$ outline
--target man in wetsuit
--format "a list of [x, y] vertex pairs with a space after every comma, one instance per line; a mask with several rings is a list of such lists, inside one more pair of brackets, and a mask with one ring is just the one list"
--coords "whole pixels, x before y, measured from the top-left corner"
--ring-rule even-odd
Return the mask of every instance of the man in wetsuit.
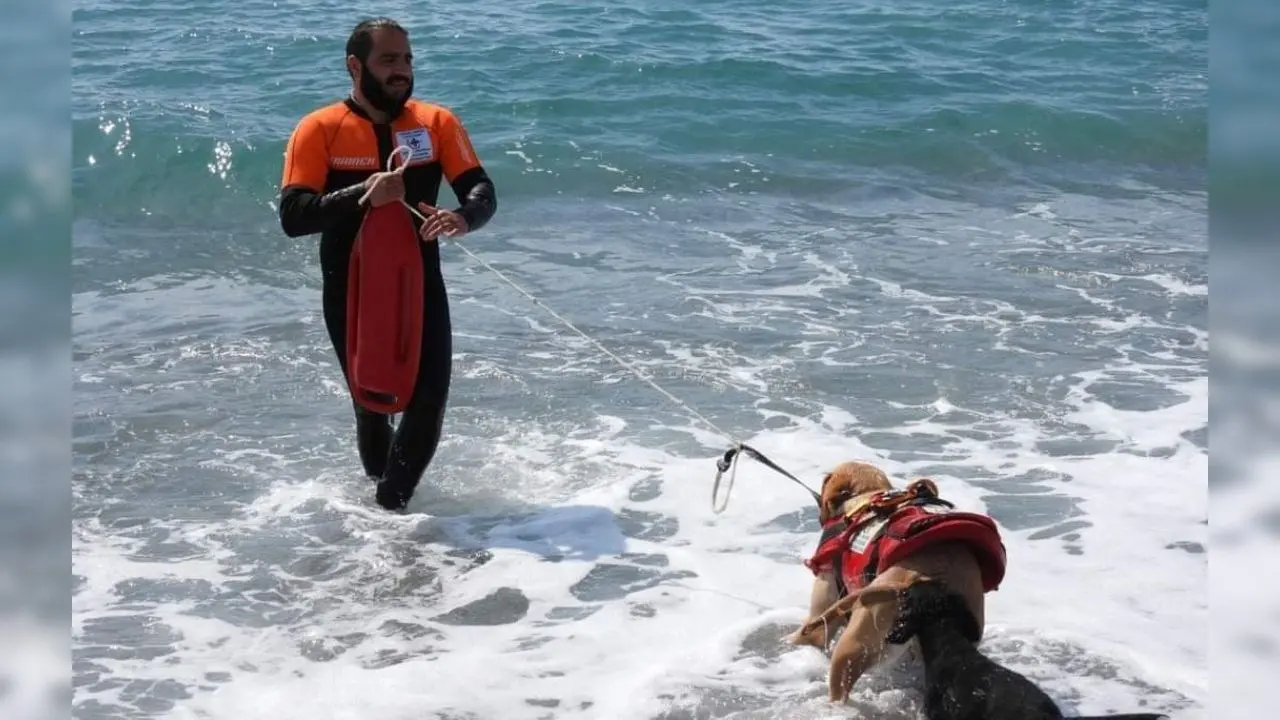
[[[451, 377], [452, 341], [448, 300], [440, 266], [438, 236], [457, 237], [485, 226], [496, 210], [496, 193], [459, 119], [445, 107], [410, 99], [413, 88], [412, 54], [407, 31], [393, 20], [382, 18], [359, 23], [346, 45], [346, 65], [353, 82], [349, 97], [311, 112], [300, 121], [287, 143], [278, 215], [284, 232], [291, 237], [320, 233], [323, 311], [326, 327], [345, 378], [348, 371], [346, 354], [346, 311], [349, 258], [366, 209], [359, 200], [368, 192], [367, 204], [374, 206], [404, 200], [428, 217], [425, 223], [413, 218], [422, 238], [421, 252], [424, 269], [424, 331], [416, 387], [396, 429], [388, 416], [366, 410], [354, 402], [358, 452], [367, 475], [378, 481], [376, 500], [388, 510], [406, 506], [439, 445]], [[391, 152], [402, 144], [415, 151], [403, 175], [382, 171]], [[461, 204], [455, 211], [436, 208], [441, 180], [446, 179]]]

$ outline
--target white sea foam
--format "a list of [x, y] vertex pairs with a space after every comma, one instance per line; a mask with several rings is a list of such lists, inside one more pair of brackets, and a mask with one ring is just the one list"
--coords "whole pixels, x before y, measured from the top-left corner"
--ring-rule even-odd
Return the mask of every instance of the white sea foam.
[[[825, 700], [825, 657], [780, 641], [803, 617], [811, 577], [801, 564], [818, 539], [811, 499], [788, 481], [749, 459], [741, 459], [732, 504], [722, 516], [709, 509], [714, 462], [729, 440], [687, 422], [679, 409], [645, 394], [658, 410], [634, 408], [646, 388], [534, 309], [515, 308], [496, 296], [457, 303], [458, 314], [487, 312], [528, 334], [514, 353], [504, 325], [459, 322], [457, 379], [480, 393], [498, 384], [529, 399], [553, 382], [589, 380], [546, 402], [554, 409], [520, 422], [457, 389], [440, 458], [404, 516], [373, 507], [370, 486], [357, 477], [347, 414], [322, 340], [284, 351], [274, 361], [316, 383], [308, 397], [284, 397], [289, 413], [325, 412], [254, 443], [213, 427], [206, 456], [183, 462], [254, 489], [235, 509], [117, 528], [105, 516], [77, 523], [74, 566], [85, 579], [74, 599], [73, 634], [97, 676], [82, 683], [76, 701], [129, 705], [144, 693], [173, 702], [172, 718], [604, 718], [618, 720], [695, 715], [804, 719], [849, 716]], [[811, 483], [836, 462], [871, 458], [900, 480], [928, 473], [957, 505], [1004, 516], [1009, 575], [989, 600], [986, 648], [995, 658], [1035, 678], [1077, 712], [1136, 711], [1144, 701], [1182, 720], [1207, 717], [1206, 453], [1189, 438], [1207, 425], [1207, 381], [1176, 350], [1207, 346], [1207, 334], [1074, 285], [1045, 284], [1098, 316], [918, 286], [883, 267], [861, 272], [841, 246], [815, 256], [802, 242], [788, 254], [724, 232], [715, 235], [736, 255], [723, 276], [670, 272], [660, 276], [685, 304], [670, 337], [648, 338], [629, 356], [638, 367], [695, 384], [708, 404], [721, 395], [747, 398], [734, 416], [750, 444]], [[848, 374], [920, 362], [961, 332], [985, 337], [987, 351], [1016, 350], [1035, 368], [1064, 351], [1035, 343], [1059, 328], [1087, 336], [1098, 328], [1129, 331], [1094, 369], [1050, 379], [1053, 417], [904, 385], [881, 399], [892, 412], [909, 419], [871, 426], [839, 398]], [[241, 338], [218, 350], [195, 339], [130, 355], [93, 367], [94, 388], [177, 361], [212, 366], [207, 383], [253, 383], [274, 350]], [[854, 693], [853, 711], [864, 717], [914, 719], [918, 694], [870, 677]], [[1107, 383], [1134, 377], [1179, 399], [1143, 411], [1109, 405]], [[1038, 522], [1001, 508], [1024, 498], [1069, 503], [1076, 516]], [[135, 626], [128, 651], [84, 643], [103, 622]], [[728, 330], [790, 338], [768, 350], [736, 343]], [[786, 277], [743, 283], [760, 262], [786, 267]], [[165, 464], [163, 436], [138, 463]], [[1143, 292], [1196, 292], [1151, 278]], [[1048, 206], [1033, 206], [1021, 221], [1054, 219]], [[848, 292], [874, 294], [876, 306], [851, 302]], [[181, 562], [154, 559], [160, 542]], [[1087, 441], [1092, 449], [1063, 449], [1060, 443]], [[134, 482], [127, 465], [111, 481]], [[903, 453], [893, 441], [929, 448]], [[144, 300], [113, 300], [122, 311]], [[815, 400], [823, 381], [838, 386]]]
[[[814, 537], [770, 526], [777, 516], [806, 510], [806, 496], [762, 466], [743, 460], [733, 504], [721, 517], [709, 513], [710, 457], [677, 457], [620, 441], [573, 444], [553, 436], [522, 436], [531, 476], [515, 498], [536, 508], [532, 517], [500, 524], [479, 536], [494, 558], [470, 572], [441, 572], [441, 594], [429, 600], [350, 597], [339, 581], [315, 586], [310, 602], [348, 595], [338, 606], [292, 628], [250, 628], [189, 615], [183, 603], [153, 607], [145, 613], [179, 635], [171, 663], [153, 660], [100, 661], [124, 678], [218, 688], [179, 703], [172, 717], [407, 718], [442, 712], [490, 717], [647, 718], [659, 714], [684, 692], [724, 689], [770, 698], [774, 717], [817, 717], [825, 667], [816, 650], [767, 648], [801, 619], [809, 576], [798, 561], [812, 548]], [[1048, 670], [1039, 668], [1052, 687], [1088, 689], [1081, 710], [1135, 707], [1137, 680], [1204, 702], [1204, 633], [1171, 631], [1205, 626], [1204, 556], [1166, 550], [1173, 542], [1203, 543], [1205, 456], [1179, 436], [1203, 423], [1207, 382], [1185, 382], [1186, 403], [1150, 413], [1122, 413], [1090, 397], [1085, 378], [1076, 394], [1076, 421], [1130, 444], [1132, 451], [1176, 447], [1170, 458], [1125, 453], [1052, 459], [1032, 449], [1040, 433], [1028, 423], [1012, 433], [1022, 447], [994, 451], [977, 442], [964, 443], [965, 464], [1008, 474], [1039, 467], [1067, 474], [1092, 527], [1078, 531], [1081, 555], [1066, 554], [1057, 542], [1029, 540], [1025, 532], [1006, 531], [1011, 571], [1002, 589], [990, 596], [991, 642], [999, 651], [1017, 641], [1029, 645], [1012, 663], [1034, 664], [1036, 652], [1055, 653]], [[391, 580], [404, 572], [379, 548], [431, 520], [422, 513], [387, 517], [353, 494], [334, 491], [349, 478], [335, 477], [274, 487], [228, 532], [254, 534], [320, 511], [340, 515], [353, 561]], [[77, 567], [90, 578], [76, 599], [75, 627], [112, 613], [113, 587], [139, 578], [221, 586], [231, 579], [217, 561], [218, 531], [195, 524], [173, 529], [177, 538], [211, 550], [209, 558], [162, 564], [133, 561], [127, 544], [87, 528], [77, 542]], [[796, 429], [755, 435], [748, 440], [793, 472], [808, 478], [849, 457], [877, 458], [877, 451], [844, 434], [798, 419]], [[484, 597], [500, 586], [518, 588], [529, 600], [528, 614], [515, 624], [473, 627], [438, 624], [431, 618]], [[542, 506], [536, 469], [597, 460], [616, 469], [577, 494]], [[631, 593], [583, 602], [570, 589], [600, 562], [639, 570]], [[627, 510], [658, 514], [679, 528], [663, 540], [623, 538], [611, 513]], [[344, 648], [334, 637], [358, 633], [374, 638], [321, 663], [299, 656], [307, 641]], [[949, 497], [967, 507], [983, 508], [981, 492], [957, 479], [933, 473]], [[390, 620], [434, 628], [429, 644], [382, 635], [379, 629]], [[1091, 665], [1114, 667], [1120, 683], [1069, 677], [1064, 669]], [[442, 569], [444, 545], [424, 541], [414, 562]], [[662, 493], [649, 501], [628, 500], [635, 482], [661, 479]], [[420, 654], [388, 667], [363, 668], [378, 651]], [[858, 698], [888, 712], [898, 695], [887, 692]], [[599, 608], [582, 619], [549, 622], [549, 618], [586, 605]], [[948, 433], [957, 429], [940, 422], [915, 425], [910, 431]], [[913, 467], [879, 459], [897, 477], [911, 476]], [[643, 572], [672, 578], [649, 588]], [[466, 519], [441, 520], [463, 535]], [[93, 693], [106, 703], [125, 688]]]

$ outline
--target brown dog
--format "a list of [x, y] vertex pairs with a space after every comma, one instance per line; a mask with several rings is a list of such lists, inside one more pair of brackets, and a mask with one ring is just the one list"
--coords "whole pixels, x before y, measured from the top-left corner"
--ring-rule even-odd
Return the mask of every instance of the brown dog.
[[883, 598], [919, 580], [938, 580], [962, 596], [981, 630], [984, 624], [984, 595], [998, 585], [1004, 574], [1004, 549], [994, 522], [983, 515], [954, 511], [938, 497], [931, 481], [914, 482], [908, 492], [895, 494], [889, 478], [875, 466], [862, 462], [846, 462], [833, 469], [823, 480], [819, 512], [824, 531], [819, 550], [806, 564], [814, 573], [808, 621], [790, 640], [825, 649], [838, 632], [840, 637], [831, 653], [829, 688], [831, 701], [845, 701], [857, 679], [884, 658], [886, 638], [896, 619], [897, 605], [889, 602], [865, 602], [873, 596]]

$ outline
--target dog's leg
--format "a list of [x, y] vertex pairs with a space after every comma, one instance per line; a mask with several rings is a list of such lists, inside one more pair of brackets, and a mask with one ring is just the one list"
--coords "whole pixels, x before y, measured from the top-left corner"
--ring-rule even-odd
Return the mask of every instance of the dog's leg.
[[858, 679], [884, 657], [886, 639], [897, 616], [896, 593], [915, 579], [915, 573], [897, 568], [891, 568], [858, 593], [849, 618], [849, 622], [832, 652], [829, 674], [829, 692], [831, 701], [844, 702]]
[[819, 623], [813, 621], [820, 619], [824, 611], [839, 599], [836, 580], [833, 569], [817, 574], [812, 586], [809, 613], [804, 626], [789, 638], [792, 643], [798, 645], [810, 645], [825, 650], [830, 641], [843, 625], [843, 617], [831, 618]]
[[850, 615], [848, 624], [833, 650], [829, 673], [829, 692], [831, 701], [843, 702], [848, 696], [857, 680], [882, 659], [885, 647], [885, 640], [896, 616], [896, 605], [892, 603], [879, 603], [868, 606], [861, 604], [855, 605]]

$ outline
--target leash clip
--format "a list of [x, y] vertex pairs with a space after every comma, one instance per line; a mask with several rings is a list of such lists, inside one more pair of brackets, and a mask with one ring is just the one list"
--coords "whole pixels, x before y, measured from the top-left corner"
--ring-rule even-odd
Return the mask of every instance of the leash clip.
[[719, 459], [718, 459], [716, 464], [719, 473], [723, 473], [729, 470], [730, 467], [740, 450], [740, 446], [734, 446], [725, 452], [723, 456]]
[[[722, 457], [717, 460], [717, 472], [712, 491], [712, 508], [713, 514], [721, 514], [727, 509], [730, 496], [736, 479], [737, 457], [743, 446], [738, 443], [726, 451]], [[725, 497], [722, 503], [717, 503], [720, 485], [722, 479], [725, 473], [731, 471], [728, 484], [725, 490]]]

